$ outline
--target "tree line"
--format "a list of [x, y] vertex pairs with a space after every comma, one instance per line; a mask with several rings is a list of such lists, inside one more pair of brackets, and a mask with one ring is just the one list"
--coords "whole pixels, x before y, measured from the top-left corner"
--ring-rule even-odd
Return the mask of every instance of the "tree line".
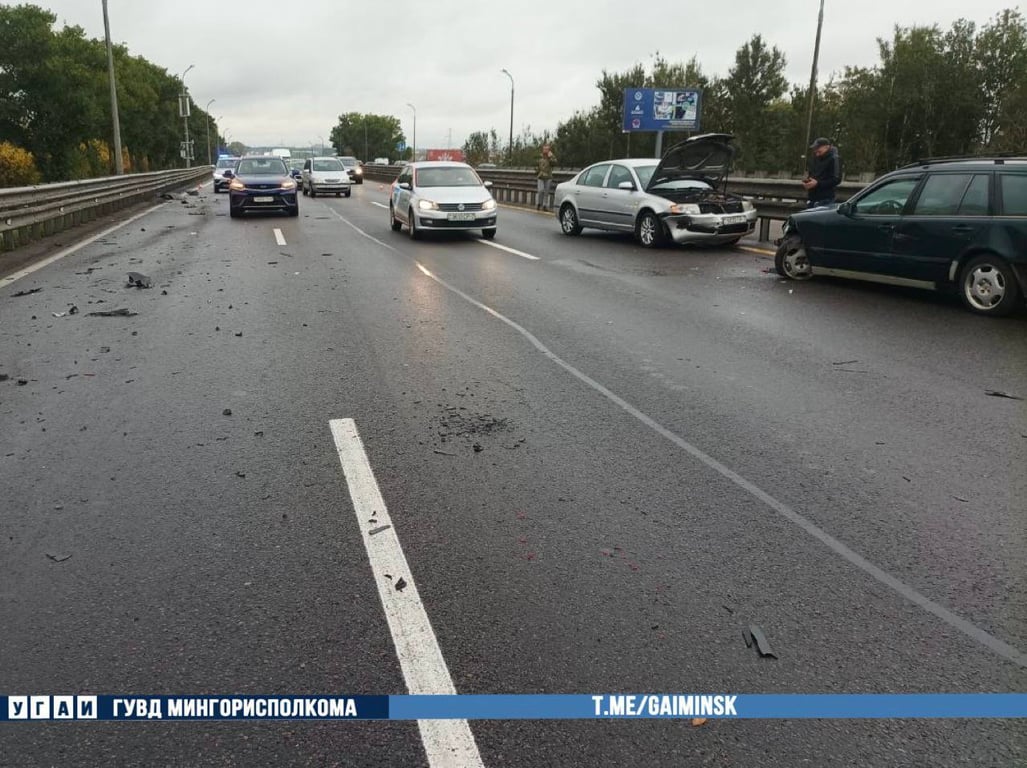
[[[0, 187], [101, 176], [113, 173], [113, 134], [105, 41], [87, 38], [82, 28], [74, 25], [55, 30], [56, 15], [35, 5], [0, 6]], [[183, 80], [141, 57], [130, 55], [124, 46], [114, 46], [113, 53], [117, 85], [124, 168], [127, 173], [159, 170], [184, 165], [179, 152], [185, 126], [178, 110]], [[193, 103], [188, 124], [196, 162], [207, 163], [208, 118], [212, 157], [223, 141], [212, 118]]]
[[[936, 25], [895, 27], [890, 39], [877, 39], [879, 62], [871, 67], [846, 67], [815, 93], [812, 135], [832, 138], [842, 152], [846, 173], [880, 173], [926, 157], [986, 153], [1027, 153], [1027, 25], [1019, 10], [1005, 10], [980, 27], [968, 20], [956, 20], [947, 31]], [[732, 67], [724, 77], [706, 74], [697, 58], [673, 63], [656, 53], [648, 66], [639, 63], [622, 72], [603, 71], [596, 82], [600, 103], [560, 121], [554, 133], [523, 131], [508, 148], [494, 130], [473, 132], [463, 147], [470, 163], [492, 162], [513, 167], [532, 167], [542, 143], [552, 142], [561, 166], [575, 168], [617, 157], [652, 157], [655, 153], [655, 133], [622, 133], [623, 92], [626, 88], [702, 89], [702, 132], [726, 132], [736, 136], [737, 170], [800, 173], [805, 164], [809, 84], [789, 84], [785, 75], [786, 55], [757, 34], [737, 49]], [[685, 136], [667, 133], [664, 147]]]

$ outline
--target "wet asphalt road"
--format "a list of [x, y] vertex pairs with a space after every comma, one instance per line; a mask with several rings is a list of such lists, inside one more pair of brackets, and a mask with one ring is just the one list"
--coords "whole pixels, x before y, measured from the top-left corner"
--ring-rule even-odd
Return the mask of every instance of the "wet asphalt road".
[[[1027, 685], [1027, 409], [1023, 400], [989, 396], [991, 390], [1027, 398], [1027, 316], [981, 320], [947, 297], [827, 280], [798, 284], [778, 280], [767, 256], [741, 250], [642, 250], [626, 238], [601, 234], [564, 238], [552, 217], [505, 209], [496, 242], [537, 260], [458, 234], [414, 242], [388, 229], [385, 192], [368, 182], [349, 199], [302, 199], [300, 218], [229, 219], [223, 194], [172, 202], [0, 292], [0, 417], [0, 691], [7, 693], [402, 693], [406, 690], [328, 424], [339, 417], [355, 419], [458, 693], [741, 692], [1023, 692]], [[1027, 765], [1024, 724], [1001, 721], [708, 721], [472, 722], [485, 766], [700, 765]], [[278, 765], [419, 766], [427, 763], [414, 723], [128, 723], [6, 727], [0, 737], [2, 765]], [[763, 627], [779, 659], [760, 658], [741, 638], [749, 623]], [[150, 291], [124, 287], [130, 269], [153, 277]], [[121, 308], [133, 317], [90, 317], [88, 312]], [[876, 566], [901, 584], [889, 586], [870, 572]]]

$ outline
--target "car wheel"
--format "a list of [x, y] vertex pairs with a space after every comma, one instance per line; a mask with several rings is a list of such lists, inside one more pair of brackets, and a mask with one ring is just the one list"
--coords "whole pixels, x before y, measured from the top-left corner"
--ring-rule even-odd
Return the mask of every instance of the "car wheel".
[[796, 280], [804, 280], [812, 277], [811, 267], [807, 256], [805, 247], [801, 239], [797, 236], [793, 235], [785, 238], [777, 250], [775, 257], [775, 269], [780, 276]]
[[636, 237], [642, 246], [648, 248], [655, 248], [661, 246], [664, 242], [664, 237], [663, 224], [657, 216], [652, 212], [647, 210], [642, 213], [637, 222], [636, 227]]
[[483, 239], [488, 240], [494, 239], [497, 233], [497, 228], [491, 228], [489, 229], [482, 229], [482, 235]]
[[344, 194], [345, 197], [348, 198], [351, 196], [352, 192], [352, 190], [347, 190]]
[[420, 240], [421, 234], [416, 225], [416, 218], [413, 209], [408, 210], [408, 230], [410, 239], [415, 240]]
[[960, 295], [966, 307], [975, 313], [997, 316], [1009, 315], [1016, 308], [1020, 291], [1016, 277], [1011, 268], [998, 256], [988, 254], [972, 259], [962, 270], [960, 281]]
[[299, 208], [298, 203], [295, 207], [288, 209], [287, 214], [291, 217], [297, 217], [299, 213]]
[[580, 235], [582, 229], [573, 206], [568, 203], [563, 206], [560, 210], [559, 218], [561, 229], [565, 235], [572, 236]]
[[309, 196], [314, 199], [317, 195], [315, 188], [313, 184], [312, 183], [309, 187]]
[[230, 206], [229, 214], [231, 218], [239, 218], [241, 212], [236, 208]]
[[401, 230], [402, 226], [401, 222], [396, 219], [394, 209], [391, 204], [389, 208], [390, 226], [393, 232], [397, 232]]

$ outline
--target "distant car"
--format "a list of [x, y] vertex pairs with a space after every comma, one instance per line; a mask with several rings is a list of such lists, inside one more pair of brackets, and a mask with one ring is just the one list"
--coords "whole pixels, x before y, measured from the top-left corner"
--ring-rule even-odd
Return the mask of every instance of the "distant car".
[[784, 277], [800, 280], [820, 275], [943, 291], [957, 291], [966, 308], [981, 315], [1004, 316], [1022, 306], [1027, 290], [1027, 157], [967, 158], [922, 162], [888, 173], [837, 207], [811, 209], [794, 214], [787, 220], [775, 259], [776, 271]]
[[224, 177], [224, 171], [234, 169], [240, 158], [232, 156], [218, 157], [213, 173], [213, 188], [215, 193], [222, 191], [227, 191], [230, 179]]
[[734, 152], [729, 134], [705, 134], [690, 138], [671, 147], [660, 161], [639, 158], [607, 161], [587, 167], [570, 180], [557, 185], [554, 198], [558, 219], [565, 235], [578, 235], [584, 227], [633, 233], [642, 247], [657, 247], [667, 242], [718, 245], [731, 245], [754, 230], [757, 213], [752, 203], [721, 189], [728, 173]]
[[284, 160], [274, 156], [248, 156], [239, 159], [235, 170], [231, 172], [229, 187], [230, 217], [236, 218], [248, 212], [267, 211], [279, 211], [294, 217], [298, 215], [299, 208], [296, 182], [291, 176]]
[[356, 184], [363, 184], [363, 168], [361, 163], [356, 157], [348, 156], [342, 156], [338, 158], [344, 166], [352, 182]]
[[315, 197], [319, 194], [333, 194], [340, 196], [351, 197], [351, 180], [342, 162], [336, 157], [313, 157], [304, 162], [302, 173], [302, 190], [304, 194]]
[[422, 232], [431, 230], [462, 231], [480, 229], [484, 239], [494, 239], [497, 229], [497, 205], [490, 192], [491, 182], [483, 182], [474, 170], [465, 163], [440, 161], [407, 163], [392, 186], [389, 207], [390, 224], [393, 231], [400, 231], [404, 223], [408, 228], [411, 239], [418, 239]]
[[477, 168], [483, 170], [487, 170], [496, 169], [497, 167], [495, 163], [485, 162], [487, 163], [482, 163], [477, 166]]

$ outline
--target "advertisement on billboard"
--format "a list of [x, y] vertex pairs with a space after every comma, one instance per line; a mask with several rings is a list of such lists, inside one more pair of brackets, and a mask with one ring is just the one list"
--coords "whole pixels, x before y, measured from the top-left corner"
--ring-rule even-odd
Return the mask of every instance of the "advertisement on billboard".
[[702, 91], [697, 89], [681, 90], [642, 88], [624, 89], [623, 132], [648, 131], [690, 131], [695, 132], [700, 131]]

